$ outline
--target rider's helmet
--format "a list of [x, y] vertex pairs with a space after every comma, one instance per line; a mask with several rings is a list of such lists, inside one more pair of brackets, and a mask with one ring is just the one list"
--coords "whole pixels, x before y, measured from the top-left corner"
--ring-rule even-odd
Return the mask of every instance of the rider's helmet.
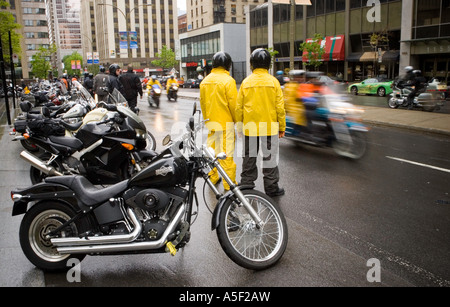
[[283, 75], [283, 71], [282, 70], [278, 70], [276, 73], [277, 76]]
[[153, 81], [156, 80], [156, 75], [152, 75], [151, 78]]
[[415, 76], [421, 76], [422, 74], [421, 70], [414, 70], [413, 73]]
[[103, 66], [102, 65], [99, 69], [100, 72], [103, 73], [106, 71], [105, 67]]
[[412, 72], [414, 69], [412, 66], [406, 66], [404, 69], [405, 72], [408, 73]]
[[223, 67], [224, 69], [229, 70], [230, 70], [232, 62], [231, 56], [227, 53], [221, 51], [214, 54], [212, 60], [212, 64], [213, 68]]
[[89, 78], [93, 79], [92, 78], [94, 77], [93, 73], [89, 73]]
[[116, 71], [120, 69], [120, 66], [117, 64], [111, 64], [109, 67], [109, 73], [112, 75], [116, 75]]
[[260, 68], [269, 69], [270, 67], [271, 61], [271, 57], [269, 51], [263, 48], [258, 48], [253, 51], [250, 57], [250, 62], [252, 69]]

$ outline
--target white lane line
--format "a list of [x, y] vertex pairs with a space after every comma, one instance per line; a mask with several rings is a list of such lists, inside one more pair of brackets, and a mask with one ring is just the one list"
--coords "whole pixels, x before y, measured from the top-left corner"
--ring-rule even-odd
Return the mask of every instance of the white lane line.
[[395, 157], [387, 156], [385, 157], [387, 158], [403, 162], [408, 163], [415, 165], [416, 165], [433, 169], [445, 172], [450, 173], [450, 169], [447, 169], [434, 166], [417, 162], [403, 159]]

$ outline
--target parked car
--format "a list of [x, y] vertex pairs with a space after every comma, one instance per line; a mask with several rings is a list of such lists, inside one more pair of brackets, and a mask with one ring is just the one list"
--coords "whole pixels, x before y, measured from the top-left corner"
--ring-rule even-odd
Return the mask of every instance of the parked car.
[[348, 92], [355, 95], [362, 94], [376, 95], [382, 97], [383, 97], [389, 94], [393, 91], [391, 86], [394, 81], [383, 78], [370, 78], [358, 83], [354, 83], [348, 86]]
[[201, 81], [202, 80], [196, 79], [187, 79], [189, 80], [185, 81], [184, 87], [187, 88], [199, 88]]

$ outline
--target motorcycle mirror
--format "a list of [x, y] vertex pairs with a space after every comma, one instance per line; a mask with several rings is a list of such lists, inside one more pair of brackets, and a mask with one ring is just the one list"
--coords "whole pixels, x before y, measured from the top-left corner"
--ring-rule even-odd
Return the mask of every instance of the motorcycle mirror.
[[225, 152], [222, 152], [218, 154], [216, 158], [219, 160], [224, 160], [228, 157], [227, 156]]
[[171, 136], [170, 135], [166, 135], [163, 139], [162, 141], [162, 145], [165, 146], [169, 144], [171, 140]]
[[192, 115], [196, 115], [195, 114], [197, 111], [197, 105], [195, 102], [193, 106], [193, 111]]

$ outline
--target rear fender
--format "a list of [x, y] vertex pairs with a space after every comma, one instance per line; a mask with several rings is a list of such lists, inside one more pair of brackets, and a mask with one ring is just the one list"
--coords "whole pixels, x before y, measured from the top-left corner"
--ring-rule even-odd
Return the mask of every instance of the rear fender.
[[44, 183], [40, 183], [24, 189], [20, 189], [11, 191], [11, 197], [14, 201], [12, 216], [14, 216], [26, 213], [28, 210], [28, 204], [31, 202], [36, 202], [35, 205], [41, 201], [50, 200], [54, 200], [56, 199], [64, 202], [70, 205], [75, 211], [79, 211], [80, 207], [74, 192], [65, 186], [57, 184]]

